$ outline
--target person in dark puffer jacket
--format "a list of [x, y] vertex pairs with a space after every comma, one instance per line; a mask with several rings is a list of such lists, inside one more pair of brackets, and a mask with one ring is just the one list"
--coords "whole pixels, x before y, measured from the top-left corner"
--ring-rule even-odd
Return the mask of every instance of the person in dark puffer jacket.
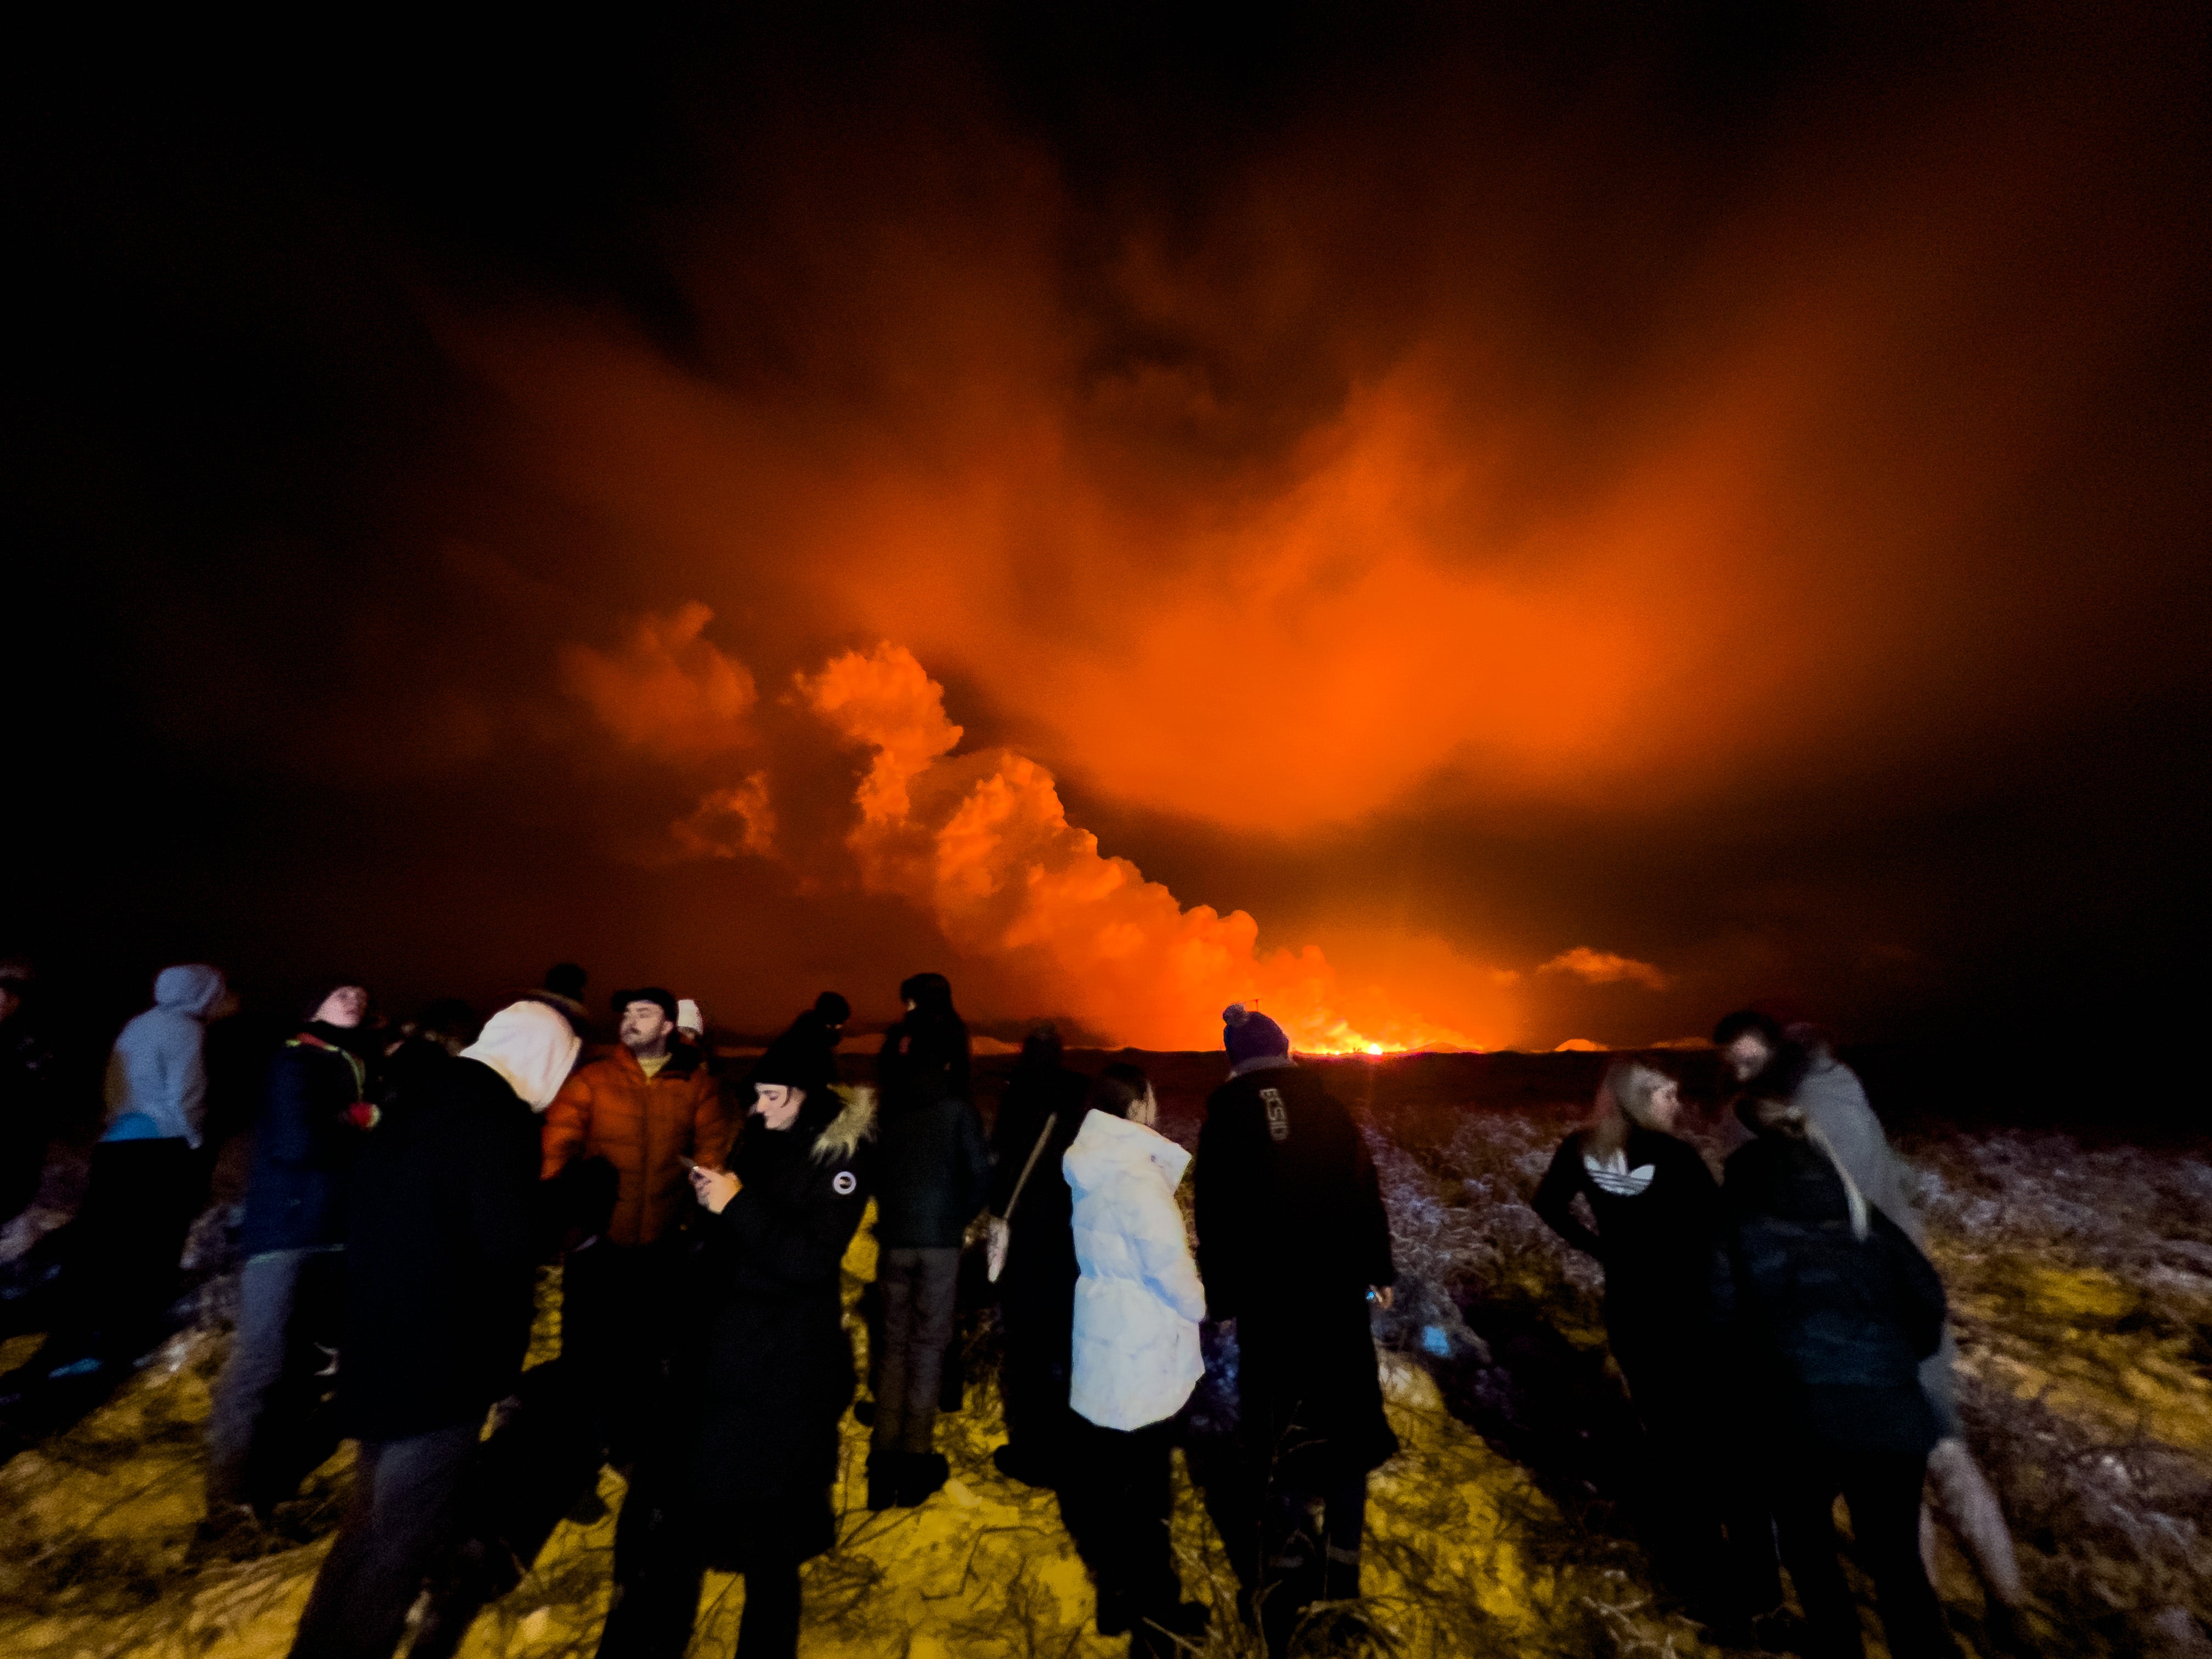
[[1754, 1376], [1781, 1553], [1808, 1618], [1814, 1659], [1854, 1659], [1863, 1653], [1856, 1609], [1838, 1559], [1832, 1507], [1839, 1491], [1849, 1506], [1858, 1559], [1874, 1580], [1887, 1641], [1895, 1659], [1949, 1659], [1957, 1653], [1918, 1553], [1918, 1522], [1926, 1465], [1940, 1428], [1919, 1380], [1920, 1362], [1937, 1348], [1945, 1315], [1941, 1279], [1908, 1237], [1863, 1195], [1798, 1105], [1755, 1098], [1741, 1113], [1757, 1138], [1729, 1158], [1723, 1193], [1729, 1221], [1735, 1320], [1758, 1370]]
[[361, 1443], [345, 1521], [318, 1576], [291, 1649], [293, 1659], [391, 1659], [428, 1569], [442, 1556], [459, 1519], [461, 1492], [489, 1407], [514, 1390], [532, 1326], [540, 1113], [553, 1100], [580, 1046], [568, 1020], [542, 1003], [526, 1000], [495, 1014], [468, 1051], [427, 1073], [409, 1097], [396, 1100], [359, 1157], [347, 1238], [344, 1334], [338, 1402], [343, 1427]]
[[968, 1096], [969, 1064], [968, 1030], [953, 1008], [950, 984], [939, 974], [914, 975], [900, 987], [908, 1017], [887, 1030], [878, 1064], [884, 1114], [877, 1176], [882, 1353], [875, 1367], [876, 1412], [869, 1462], [869, 1507], [918, 1504], [945, 1483], [946, 1461], [933, 1449], [946, 1346], [953, 1331], [960, 1255], [967, 1227], [982, 1205], [989, 1174], [988, 1152], [979, 1117]]
[[334, 1425], [318, 1425], [316, 1376], [338, 1346], [347, 1188], [357, 1149], [376, 1120], [364, 1022], [371, 1000], [365, 988], [350, 984], [334, 987], [317, 1003], [311, 1018], [270, 1060], [254, 1130], [249, 1185], [238, 1248], [243, 1258], [239, 1322], [211, 1403], [208, 1432], [207, 1495], [210, 1519], [242, 1504], [264, 1516], [337, 1447]]

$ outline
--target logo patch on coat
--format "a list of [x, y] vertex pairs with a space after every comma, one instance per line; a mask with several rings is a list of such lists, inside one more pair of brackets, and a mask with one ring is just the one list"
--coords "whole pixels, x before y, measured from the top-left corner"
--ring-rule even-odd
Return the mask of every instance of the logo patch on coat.
[[834, 1192], [840, 1196], [850, 1196], [857, 1188], [857, 1179], [854, 1172], [849, 1170], [842, 1170], [834, 1176], [831, 1184]]
[[1263, 1088], [1259, 1091], [1264, 1108], [1270, 1139], [1279, 1143], [1288, 1140], [1290, 1129], [1286, 1106], [1279, 1090], [1273, 1088]]

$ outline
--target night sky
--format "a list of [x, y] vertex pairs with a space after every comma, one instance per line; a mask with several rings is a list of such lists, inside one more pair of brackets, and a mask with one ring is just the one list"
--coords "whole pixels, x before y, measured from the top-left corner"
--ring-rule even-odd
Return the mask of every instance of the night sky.
[[473, 39], [372, 13], [302, 32], [52, 38], [12, 71], [8, 893], [0, 945], [83, 977], [204, 957], [274, 1000], [331, 970], [364, 975], [396, 1012], [445, 991], [485, 1001], [567, 956], [616, 985], [665, 981], [738, 1031], [773, 1028], [830, 984], [881, 1019], [903, 974], [941, 969], [983, 1030], [1055, 1014], [1095, 1039], [1199, 1046], [1231, 996], [1255, 996], [1310, 1043], [1632, 1044], [1701, 1034], [1725, 1008], [1763, 998], [1854, 1037], [2113, 1040], [2201, 1022], [2212, 351], [2207, 34], [2187, 7], [1337, 6], [1208, 34], [1180, 9], [1070, 22], [1031, 6], [893, 14], [809, 8], [807, 23], [526, 17]]

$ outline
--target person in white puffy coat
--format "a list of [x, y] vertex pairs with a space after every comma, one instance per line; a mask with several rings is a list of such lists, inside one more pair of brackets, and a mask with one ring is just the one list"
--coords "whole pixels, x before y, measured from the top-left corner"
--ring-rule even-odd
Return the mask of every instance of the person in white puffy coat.
[[1073, 1242], [1081, 1274], [1075, 1292], [1070, 1404], [1079, 1420], [1080, 1442], [1060, 1492], [1063, 1516], [1097, 1582], [1098, 1630], [1107, 1635], [1132, 1632], [1132, 1654], [1173, 1651], [1172, 1634], [1193, 1635], [1204, 1627], [1204, 1607], [1183, 1603], [1170, 1541], [1172, 1495], [1170, 1461], [1178, 1416], [1203, 1372], [1199, 1326], [1206, 1299], [1175, 1192], [1192, 1155], [1154, 1130], [1157, 1104], [1141, 1071], [1117, 1063], [1093, 1086], [1086, 1115], [1061, 1166], [1073, 1198]]

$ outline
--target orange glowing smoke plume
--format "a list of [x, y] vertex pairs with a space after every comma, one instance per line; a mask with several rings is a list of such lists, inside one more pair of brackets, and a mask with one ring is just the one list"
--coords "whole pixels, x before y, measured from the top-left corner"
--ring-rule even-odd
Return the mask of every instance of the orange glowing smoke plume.
[[[870, 759], [852, 801], [859, 814], [847, 842], [862, 888], [904, 899], [925, 913], [956, 952], [1012, 969], [1003, 977], [1023, 988], [1024, 1013], [1065, 1015], [1113, 1042], [1153, 1048], [1212, 1047], [1223, 1006], [1240, 1000], [1265, 1010], [1309, 1053], [1384, 1053], [1425, 1046], [1479, 1047], [1465, 1031], [1414, 1015], [1382, 991], [1346, 987], [1318, 947], [1260, 952], [1252, 915], [1182, 905], [1128, 860], [1102, 855], [1094, 835], [1069, 823], [1052, 774], [1026, 757], [1005, 748], [955, 756], [963, 732], [945, 713], [942, 690], [907, 648], [885, 642], [869, 653], [849, 652], [795, 679], [793, 702]], [[572, 645], [563, 655], [568, 684], [618, 736], [670, 760], [746, 745], [738, 724], [750, 703], [751, 674], [702, 636], [707, 609], [692, 604], [666, 620], [642, 619], [616, 653]], [[695, 855], [778, 857], [776, 790], [806, 785], [757, 767], [708, 793], [673, 830], [678, 847]]]
[[942, 690], [907, 649], [886, 642], [868, 653], [847, 653], [797, 684], [804, 704], [848, 740], [869, 745], [873, 760], [855, 795], [861, 818], [849, 839], [865, 884], [922, 905], [955, 949], [979, 956], [1016, 958], [1042, 1007], [1066, 1012], [1126, 1043], [1158, 1048], [1212, 1046], [1218, 1011], [1237, 999], [1266, 1009], [1305, 1053], [1380, 1053], [1428, 1045], [1475, 1046], [1465, 1033], [1419, 1018], [1372, 993], [1355, 1009], [1318, 948], [1256, 951], [1257, 922], [1246, 912], [1182, 908], [1171, 892], [1126, 859], [1102, 855], [1095, 836], [1068, 823], [1052, 775], [1026, 757], [1003, 748], [952, 757], [963, 731], [945, 715]]

